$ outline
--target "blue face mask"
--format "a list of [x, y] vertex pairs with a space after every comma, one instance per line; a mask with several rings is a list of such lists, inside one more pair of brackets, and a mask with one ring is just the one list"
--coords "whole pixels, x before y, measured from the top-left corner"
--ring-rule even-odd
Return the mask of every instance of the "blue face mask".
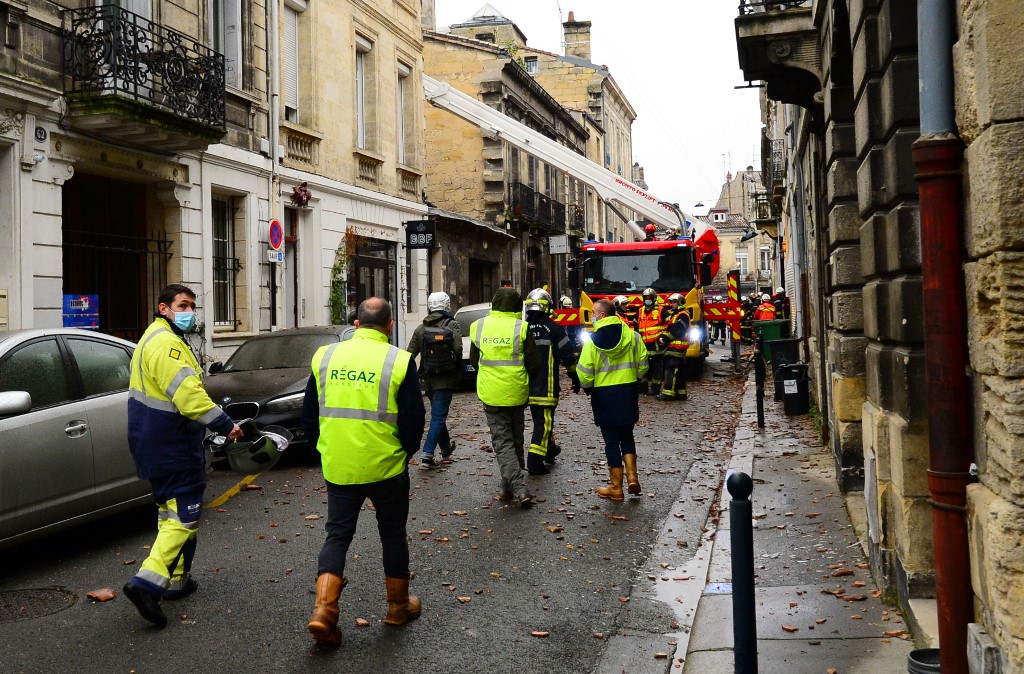
[[174, 323], [182, 332], [187, 333], [195, 324], [195, 312], [175, 312]]

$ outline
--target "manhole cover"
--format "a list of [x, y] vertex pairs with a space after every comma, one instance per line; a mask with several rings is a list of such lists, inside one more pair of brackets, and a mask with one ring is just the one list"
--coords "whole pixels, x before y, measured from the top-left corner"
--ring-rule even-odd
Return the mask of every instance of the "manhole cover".
[[32, 619], [62, 611], [74, 605], [76, 598], [75, 594], [66, 590], [55, 588], [43, 588], [6, 591], [0, 591], [0, 623]]

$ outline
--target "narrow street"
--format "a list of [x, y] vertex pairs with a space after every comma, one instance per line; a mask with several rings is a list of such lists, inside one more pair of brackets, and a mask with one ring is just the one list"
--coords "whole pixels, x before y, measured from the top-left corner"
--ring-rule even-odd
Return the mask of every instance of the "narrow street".
[[[6, 552], [0, 565], [0, 637], [5, 645], [0, 672], [64, 671], [72, 661], [83, 672], [142, 671], [475, 671], [508, 672], [680, 671], [675, 651], [688, 629], [704, 577], [690, 578], [686, 566], [706, 560], [715, 521], [714, 506], [733, 438], [744, 380], [714, 353], [702, 378], [690, 386], [690, 401], [673, 405], [644, 398], [637, 436], [642, 495], [619, 504], [600, 500], [593, 491], [608, 478], [586, 397], [567, 395], [556, 416], [556, 436], [564, 451], [550, 475], [529, 479], [539, 502], [530, 510], [516, 510], [492, 499], [499, 482], [481, 407], [473, 393], [458, 394], [449, 420], [458, 444], [451, 462], [427, 473], [412, 465], [411, 564], [416, 574], [412, 588], [425, 605], [421, 619], [397, 630], [382, 623], [386, 608], [379, 544], [371, 512], [364, 513], [346, 565], [349, 582], [341, 597], [342, 647], [336, 651], [316, 648], [304, 628], [312, 607], [316, 556], [322, 541], [326, 499], [319, 467], [294, 461], [257, 477], [225, 501], [206, 509], [193, 575], [201, 582], [198, 593], [178, 603], [163, 603], [171, 624], [163, 631], [150, 628], [121, 595], [121, 587], [142, 560], [153, 537], [152, 512], [146, 508]], [[219, 469], [211, 477], [206, 498], [213, 501], [233, 488], [241, 477]], [[94, 603], [85, 594], [106, 587], [119, 594], [113, 601]]]

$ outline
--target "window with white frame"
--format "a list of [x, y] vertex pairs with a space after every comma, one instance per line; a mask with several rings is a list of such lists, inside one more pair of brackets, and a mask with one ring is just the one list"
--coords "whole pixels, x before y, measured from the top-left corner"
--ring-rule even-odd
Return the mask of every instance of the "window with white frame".
[[740, 276], [747, 276], [749, 273], [749, 266], [747, 252], [746, 250], [739, 249], [735, 251], [735, 257], [737, 266], [739, 269]]
[[241, 0], [209, 0], [209, 31], [211, 48], [224, 55], [225, 63], [225, 86], [242, 89], [242, 65], [241, 61], [242, 47], [242, 11]]
[[534, 57], [525, 57], [524, 62], [525, 69], [528, 73], [532, 74], [536, 74], [538, 71], [538, 61], [537, 57], [533, 56]]
[[299, 30], [300, 12], [298, 8], [291, 3], [286, 3], [283, 10], [282, 63], [281, 71], [282, 81], [282, 91], [285, 108], [285, 120], [295, 123], [299, 123], [299, 98], [300, 82], [299, 53]]
[[370, 145], [370, 127], [373, 98], [372, 94], [373, 72], [372, 51], [373, 43], [361, 35], [356, 35], [355, 99], [356, 109], [356, 146], [360, 149], [368, 149]]
[[412, 117], [412, 112], [414, 108], [413, 101], [409, 94], [410, 88], [410, 77], [412, 68], [399, 61], [397, 69], [398, 74], [396, 95], [397, 103], [397, 137], [398, 163], [409, 165], [412, 152], [411, 141], [415, 126], [411, 123]]
[[213, 295], [214, 325], [234, 328], [236, 324], [235, 307], [235, 274], [238, 268], [238, 261], [235, 250], [236, 243], [234, 229], [235, 208], [233, 199], [229, 197], [214, 197], [212, 201], [213, 277]]
[[760, 249], [760, 256], [759, 269], [764, 270], [770, 269], [771, 265], [771, 252], [770, 248], [766, 246], [762, 246]]

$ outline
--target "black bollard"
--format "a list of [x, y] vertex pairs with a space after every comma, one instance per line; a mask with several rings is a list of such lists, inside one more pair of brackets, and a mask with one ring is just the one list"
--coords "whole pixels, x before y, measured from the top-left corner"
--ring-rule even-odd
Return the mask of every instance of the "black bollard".
[[735, 472], [727, 480], [727, 488], [732, 498], [729, 508], [730, 514], [730, 527], [734, 653], [736, 674], [756, 674], [758, 670], [754, 580], [754, 561], [751, 493], [753, 485], [751, 477], [741, 472]]
[[764, 402], [765, 364], [760, 348], [755, 347], [754, 357], [755, 373], [757, 423], [759, 428], [765, 428], [764, 413]]

